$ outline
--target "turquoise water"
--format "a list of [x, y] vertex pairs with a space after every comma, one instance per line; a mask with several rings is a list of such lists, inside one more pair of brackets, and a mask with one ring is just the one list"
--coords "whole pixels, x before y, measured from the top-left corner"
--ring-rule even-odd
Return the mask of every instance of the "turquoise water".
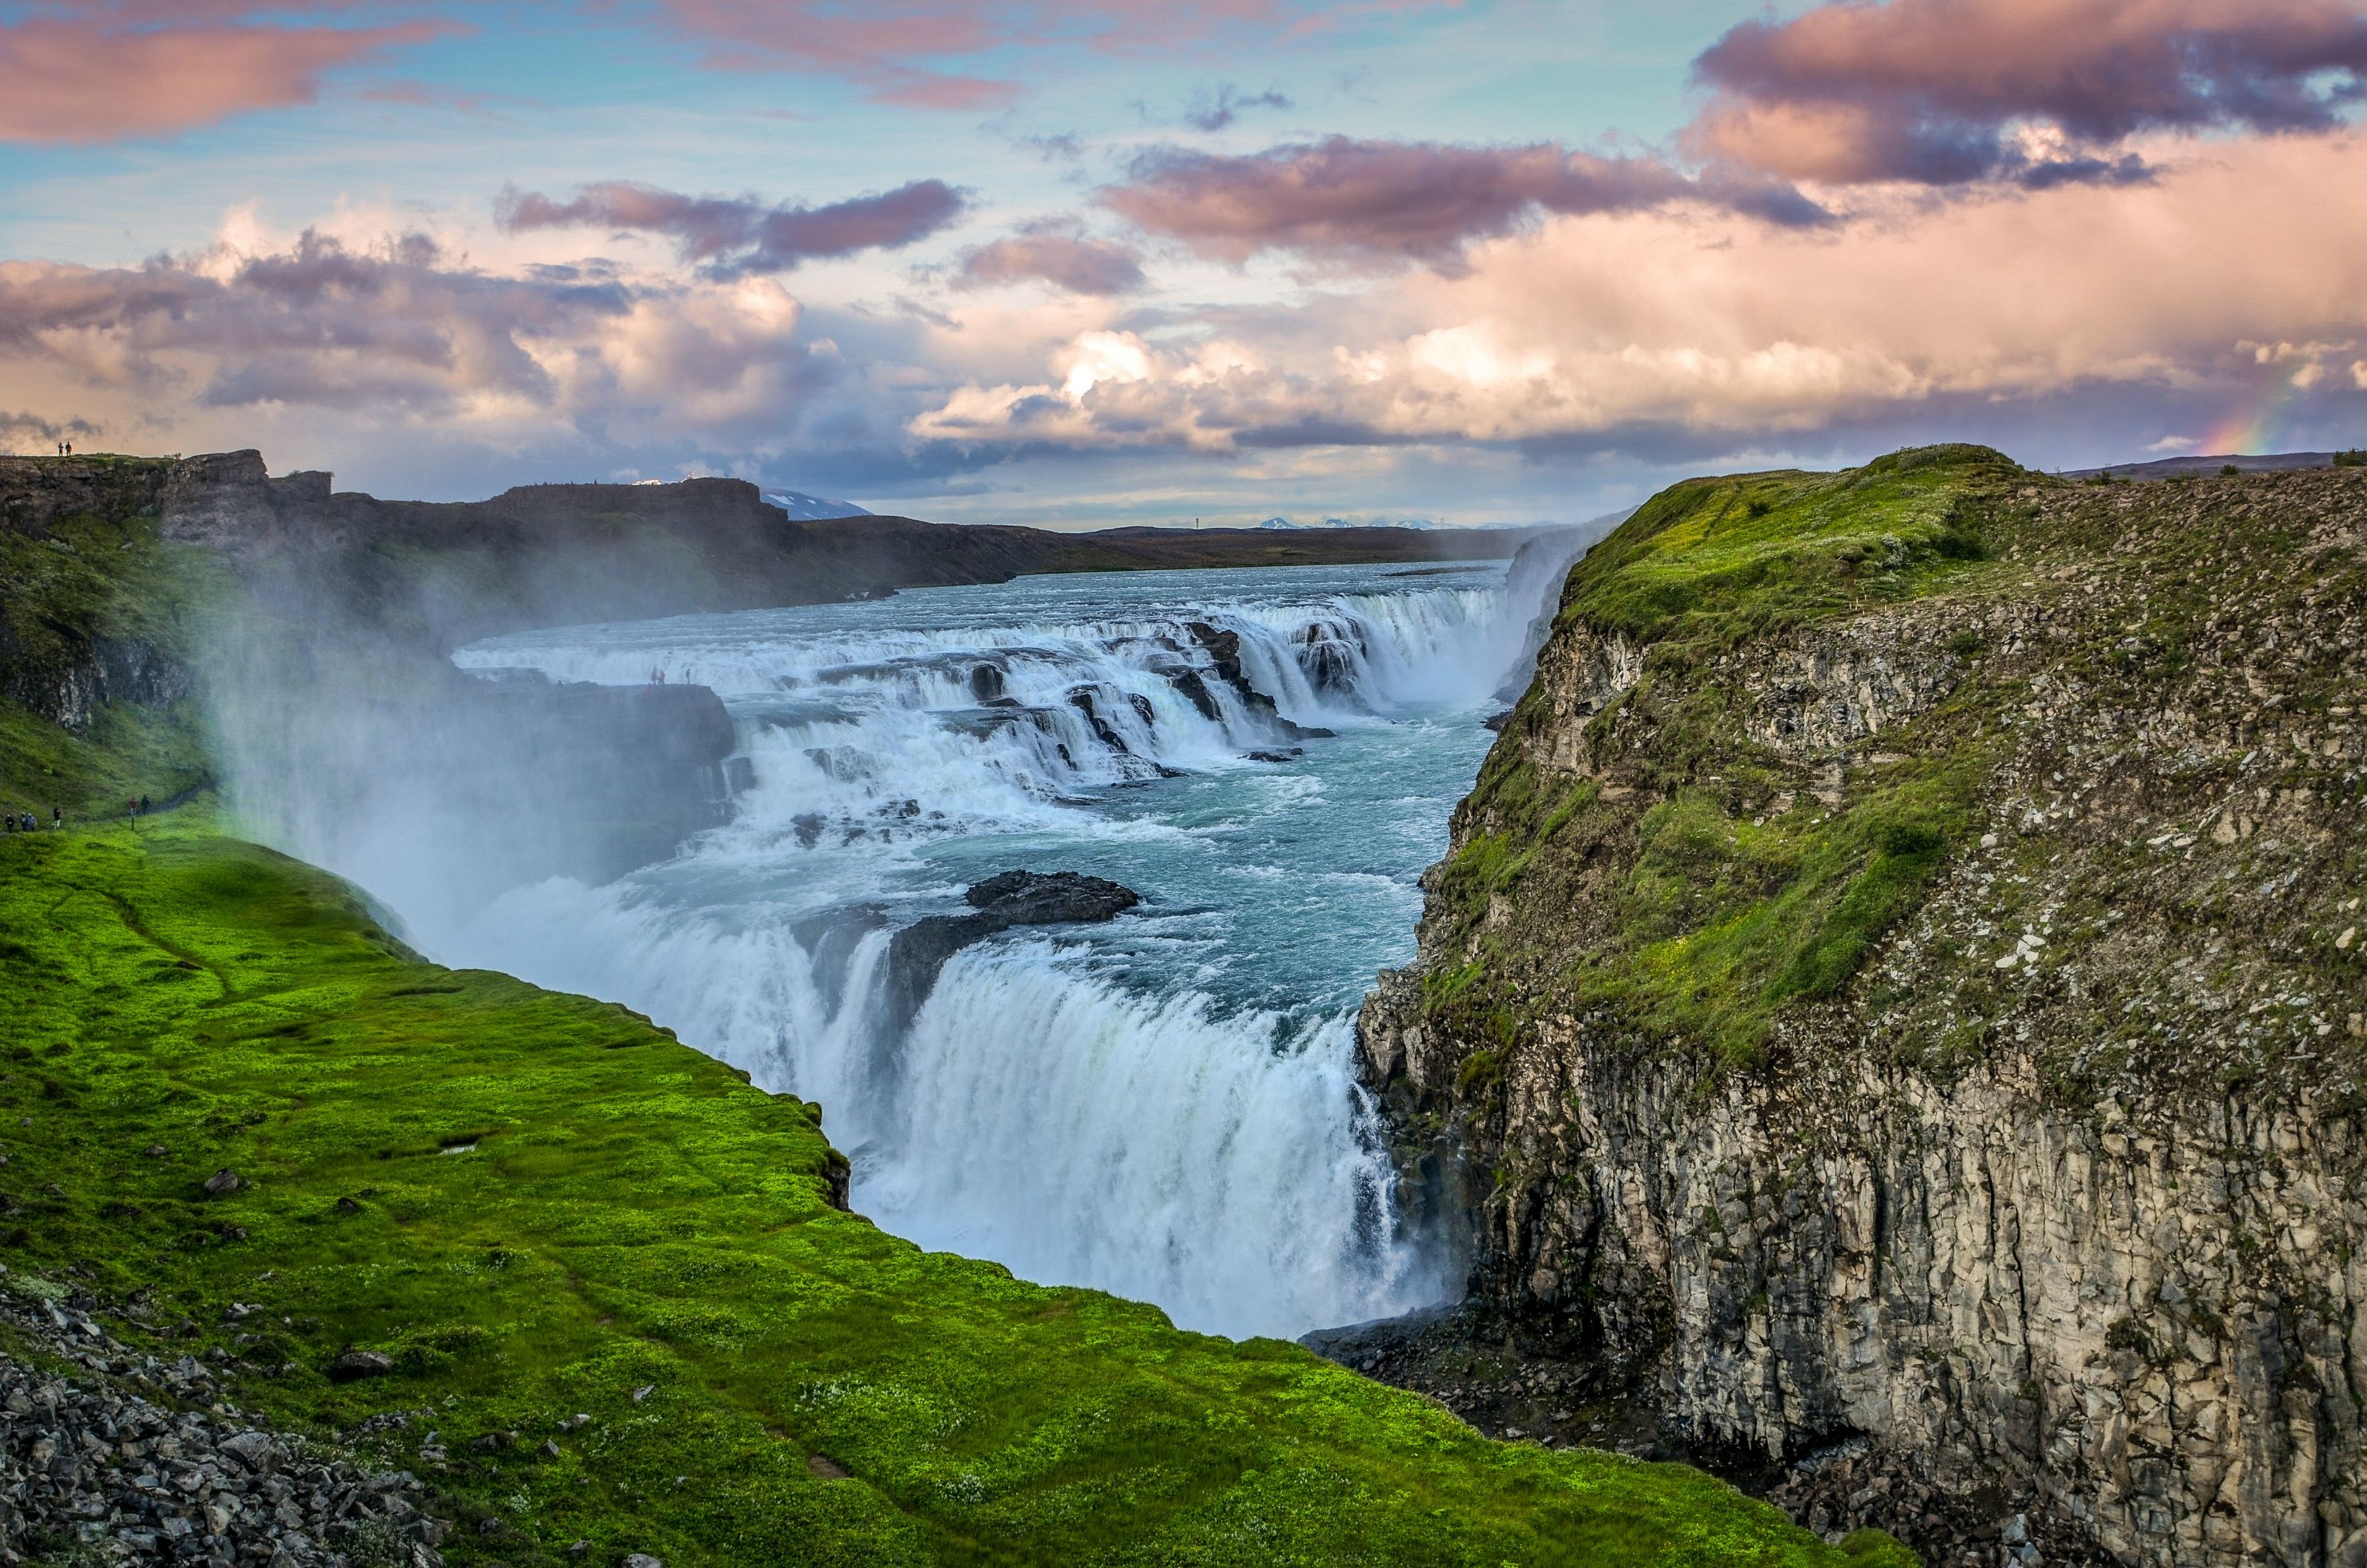
[[[904, 594], [885, 601], [538, 632], [478, 643], [457, 656], [465, 668], [533, 667], [562, 679], [639, 684], [653, 670], [716, 687], [734, 713], [745, 761], [733, 819], [670, 861], [599, 888], [550, 881], [421, 937], [438, 956], [627, 1002], [767, 1085], [823, 1101], [832, 1137], [855, 1161], [854, 1206], [922, 1244], [995, 1258], [1033, 1279], [1089, 1284], [1161, 1303], [1184, 1325], [1229, 1334], [1292, 1334], [1420, 1306], [1450, 1286], [1428, 1247], [1398, 1226], [1370, 1106], [1353, 1075], [1353, 1015], [1377, 970], [1410, 957], [1422, 869], [1443, 851], [1446, 821], [1492, 738], [1482, 726], [1535, 606], [1507, 603], [1503, 564], [1073, 575]], [[1008, 934], [957, 954], [907, 1030], [884, 1018], [878, 993], [889, 932], [917, 915], [957, 911], [966, 884], [1011, 867], [1091, 871], [1138, 889], [1145, 904], [1110, 925]], [[1221, 679], [1210, 650], [1229, 638], [1268, 712]]]

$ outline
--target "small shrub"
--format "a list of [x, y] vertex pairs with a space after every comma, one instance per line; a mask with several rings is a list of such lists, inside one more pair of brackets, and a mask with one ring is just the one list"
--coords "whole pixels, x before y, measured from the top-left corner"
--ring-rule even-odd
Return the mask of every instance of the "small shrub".
[[2333, 466], [2339, 468], [2367, 467], [2367, 449], [2356, 449], [2335, 452], [2333, 458]]
[[[2219, 471], [2220, 475], [2224, 477], [2235, 477], [2239, 475], [2242, 472], [2237, 464], [2231, 463], [2226, 463], [2222, 465]], [[2338, 456], [2338, 463], [2340, 461]]]

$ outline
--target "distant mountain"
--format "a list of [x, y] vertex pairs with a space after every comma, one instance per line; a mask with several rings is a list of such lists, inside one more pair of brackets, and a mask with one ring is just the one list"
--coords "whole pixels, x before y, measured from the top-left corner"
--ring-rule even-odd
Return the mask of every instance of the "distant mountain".
[[1327, 517], [1314, 523], [1300, 523], [1277, 514], [1255, 526], [1262, 530], [1304, 530], [1323, 528], [1337, 529], [1358, 528], [1389, 528], [1428, 529], [1436, 526], [1428, 520], [1409, 518], [1392, 522], [1386, 519], [1375, 519], [1368, 523], [1355, 523], [1342, 517]]
[[2322, 451], [2251, 455], [2222, 455], [2177, 457], [2104, 467], [2061, 471], [2061, 478], [2084, 480], [2105, 472], [2130, 479], [2161, 479], [2219, 474], [2225, 466], [2232, 465], [2241, 472], [2276, 472], [2323, 469], [2334, 466], [2335, 453]]
[[820, 497], [794, 491], [774, 490], [762, 493], [764, 501], [785, 511], [792, 520], [820, 520], [874, 516], [869, 510], [848, 501]]

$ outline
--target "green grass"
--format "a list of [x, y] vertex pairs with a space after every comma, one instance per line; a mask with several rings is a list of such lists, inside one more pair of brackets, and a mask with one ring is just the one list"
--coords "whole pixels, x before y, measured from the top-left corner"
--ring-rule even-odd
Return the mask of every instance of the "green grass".
[[[1615, 801], [1602, 778], [1541, 775], [1526, 743], [1558, 723], [1535, 686], [1517, 707], [1463, 808], [1460, 848], [1439, 870], [1432, 919], [1445, 919], [1447, 949], [1481, 959], [1456, 987], [1425, 992], [1432, 1017], [1473, 1040], [1515, 1035], [1540, 986], [1568, 1007], [1609, 1009], [1650, 1039], [1708, 1049], [1716, 1061], [1753, 1061], [1783, 1007], [1838, 992], [1964, 836], [1988, 756], [1968, 694], [1885, 742], [1916, 753], [1869, 778], [1860, 769], [1839, 809], [1824, 810], [1803, 793], [1784, 812], [1765, 804], [1796, 783], [1788, 766], [1745, 740], [1743, 699], [1718, 658], [1813, 621], [1958, 587], [1979, 577], [2000, 549], [2005, 491], [2036, 479], [1985, 447], [1937, 447], [1900, 452], [1840, 474], [1775, 472], [1684, 482], [1658, 495], [1574, 568], [1559, 611], [1562, 625], [1629, 639], [1645, 650], [1641, 678], [1585, 726], [1589, 744], [1642, 803]], [[1581, 951], [1560, 950], [1555, 933], [1575, 926], [1591, 936]], [[1520, 917], [1490, 926], [1497, 909], [1519, 909]]]
[[[228, 580], [227, 568], [207, 552], [161, 540], [153, 517], [117, 521], [82, 515], [56, 520], [43, 539], [0, 528], [0, 690], [53, 687], [63, 672], [87, 665], [101, 642], [138, 645], [163, 660], [185, 664], [191, 658], [198, 607], [217, 597]], [[193, 703], [152, 709], [119, 703], [101, 707], [86, 734], [74, 735], [0, 694], [0, 812], [36, 811], [46, 826], [53, 806], [79, 818], [94, 811], [114, 813], [138, 794], [164, 800], [206, 781], [210, 771]]]
[[96, 815], [121, 814], [130, 800], [143, 794], [162, 801], [210, 781], [210, 770], [195, 704], [182, 703], [157, 710], [123, 703], [102, 708], [89, 735], [78, 737], [16, 706], [0, 701], [0, 812], [35, 812], [44, 828], [51, 824], [52, 808], [62, 809], [75, 824]]
[[1647, 812], [1640, 826], [1641, 850], [1620, 910], [1627, 940], [1581, 974], [1573, 989], [1585, 1002], [1619, 1002], [1657, 1034], [1705, 1042], [1728, 1056], [1747, 1060], [1765, 1041], [1776, 1011], [1791, 1002], [1830, 996], [1847, 983], [1881, 935], [1913, 906], [1951, 845], [1964, 842], [1978, 774], [1960, 755], [1937, 767], [1909, 763], [1833, 814], [1798, 810], [1760, 824], [1730, 814], [1710, 790], [1688, 790]]
[[1571, 577], [1559, 619], [1653, 643], [1664, 661], [1680, 650], [1721, 651], [1813, 619], [1922, 591], [1953, 565], [1988, 553], [1980, 528], [1998, 491], [2032, 477], [2000, 454], [1978, 446], [1941, 446], [1898, 452], [1842, 473], [1771, 472], [1686, 481], [1659, 494], [1580, 562]]
[[[580, 1536], [599, 1563], [647, 1550], [673, 1563], [1824, 1564], [1908, 1562], [1885, 1537], [1829, 1548], [1696, 1471], [1485, 1440], [1442, 1409], [1270, 1340], [1238, 1344], [1176, 1331], [1157, 1310], [1091, 1291], [1022, 1284], [995, 1265], [923, 1252], [828, 1205], [819, 1108], [768, 1095], [618, 1007], [419, 961], [371, 924], [350, 889], [277, 855], [214, 835], [199, 816], [0, 841], [0, 1185], [17, 1209], [0, 1233], [10, 1278], [74, 1278], [105, 1293], [153, 1290], [153, 1324], [195, 1323], [197, 1340], [115, 1333], [168, 1355], [215, 1346], [286, 1375], [243, 1377], [232, 1397], [287, 1424], [343, 1428], [383, 1410], [428, 1411], [386, 1456], [422, 1471], [464, 1526], [447, 1545], [457, 1562], [555, 1563]], [[394, 1353], [391, 1379], [333, 1385], [322, 1369], [349, 1344]], [[252, 1185], [210, 1202], [198, 1184], [225, 1166]], [[417, 1457], [427, 1427], [442, 1435], [450, 1470]], [[476, 1437], [511, 1429], [516, 1445], [480, 1452]], [[223, 1322], [232, 1300], [260, 1307], [240, 1325]]]

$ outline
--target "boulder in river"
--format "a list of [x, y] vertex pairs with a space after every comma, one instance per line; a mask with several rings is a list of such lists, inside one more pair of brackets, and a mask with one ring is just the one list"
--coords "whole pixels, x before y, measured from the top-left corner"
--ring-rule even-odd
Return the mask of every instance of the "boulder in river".
[[1115, 881], [1071, 871], [1047, 873], [1014, 869], [982, 881], [968, 889], [966, 898], [975, 914], [928, 916], [896, 933], [890, 941], [888, 960], [888, 1025], [892, 1035], [900, 1035], [927, 996], [946, 961], [964, 947], [1013, 927], [1108, 921], [1142, 902], [1138, 893]]

